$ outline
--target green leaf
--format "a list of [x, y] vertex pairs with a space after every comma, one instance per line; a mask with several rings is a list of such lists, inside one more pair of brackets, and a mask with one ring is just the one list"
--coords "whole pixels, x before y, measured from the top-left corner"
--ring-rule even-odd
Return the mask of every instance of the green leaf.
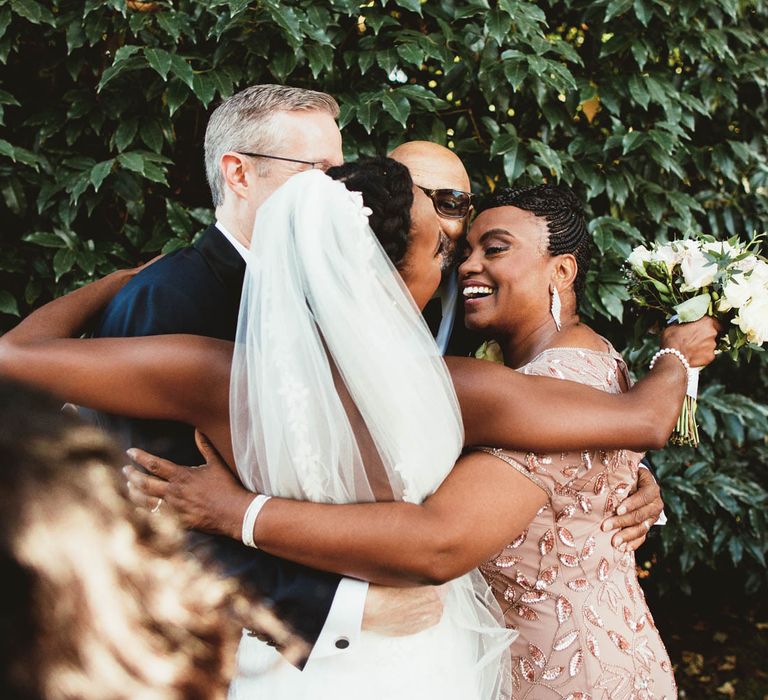
[[145, 145], [153, 151], [160, 153], [164, 142], [164, 136], [161, 126], [157, 120], [146, 120], [141, 123], [139, 130], [139, 134]]
[[488, 13], [485, 25], [489, 36], [501, 47], [504, 43], [506, 38], [512, 27], [512, 19], [508, 14], [497, 9]]
[[114, 139], [115, 146], [118, 151], [122, 151], [133, 142], [139, 127], [139, 119], [137, 115], [121, 121], [115, 134]]
[[631, 152], [645, 141], [646, 137], [644, 133], [636, 131], [633, 131], [626, 134], [622, 139], [622, 149], [623, 147], [622, 155], [625, 155]]
[[5, 38], [6, 31], [12, 20], [12, 15], [10, 5], [6, 5], [0, 8], [0, 38]]
[[365, 129], [369, 135], [372, 131], [377, 122], [380, 111], [380, 103], [376, 102], [372, 99], [363, 99], [361, 103], [356, 109], [357, 120]]
[[634, 11], [636, 16], [645, 27], [647, 27], [653, 15], [653, 10], [649, 1], [647, 0], [634, 0]]
[[562, 174], [562, 162], [557, 152], [548, 145], [540, 141], [533, 140], [528, 143], [530, 149], [536, 154], [536, 161], [549, 170], [551, 174], [555, 175], [559, 179]]
[[422, 14], [422, 8], [420, 0], [395, 0], [395, 3], [399, 6], [416, 13], [420, 15]]
[[11, 0], [10, 5], [13, 11], [20, 16], [35, 24], [45, 23], [54, 26], [55, 24], [54, 16], [48, 8], [33, 0]]
[[145, 161], [141, 154], [140, 154], [133, 151], [120, 154], [117, 159], [120, 165], [127, 170], [142, 174], [144, 173]]
[[605, 22], [609, 22], [611, 19], [624, 13], [632, 7], [633, 0], [611, 0], [606, 7]]
[[144, 48], [144, 55], [149, 65], [166, 81], [172, 64], [173, 55], [161, 48]]
[[20, 316], [17, 300], [7, 291], [0, 289], [0, 313], [16, 316]]
[[406, 62], [420, 67], [424, 61], [425, 57], [424, 51], [415, 43], [408, 43], [400, 45], [397, 49], [397, 53]]
[[74, 265], [76, 260], [76, 256], [75, 252], [67, 248], [58, 250], [54, 256], [53, 261], [53, 268], [56, 282], [58, 282], [62, 276], [71, 270]]
[[169, 83], [169, 86], [165, 94], [166, 101], [168, 106], [170, 116], [173, 116], [180, 106], [188, 99], [190, 92], [184, 84], [178, 80], [174, 80]]
[[189, 215], [181, 205], [171, 200], [166, 200], [166, 217], [170, 228], [177, 237], [187, 240], [190, 238], [194, 230], [194, 226]]
[[410, 113], [410, 105], [407, 98], [396, 91], [384, 93], [381, 99], [382, 105], [392, 117], [404, 127], [407, 127], [407, 120]]
[[98, 192], [103, 182], [111, 171], [114, 164], [114, 159], [100, 162], [93, 166], [90, 173], [90, 181], [93, 186], [95, 191]]
[[171, 72], [189, 87], [194, 90], [193, 82], [194, 76], [191, 65], [182, 57], [177, 54], [171, 54]]
[[21, 239], [26, 242], [45, 247], [54, 248], [63, 248], [67, 247], [66, 241], [61, 237], [53, 233], [43, 232], [38, 231], [26, 235]]
[[527, 164], [525, 148], [519, 140], [514, 144], [509, 146], [503, 157], [503, 170], [509, 184], [512, 185], [523, 173]]
[[629, 79], [628, 86], [630, 94], [634, 100], [644, 108], [647, 108], [650, 102], [650, 96], [640, 77], [634, 75]]
[[8, 105], [19, 106], [20, 104], [13, 95], [8, 92], [4, 90], [0, 90], [0, 104]]
[[213, 99], [215, 95], [216, 86], [214, 82], [210, 77], [208, 73], [197, 73], [193, 75], [192, 84], [192, 90], [206, 109]]
[[528, 68], [526, 63], [522, 61], [504, 61], [503, 68], [506, 79], [515, 91], [519, 89], [525, 79], [528, 75]]

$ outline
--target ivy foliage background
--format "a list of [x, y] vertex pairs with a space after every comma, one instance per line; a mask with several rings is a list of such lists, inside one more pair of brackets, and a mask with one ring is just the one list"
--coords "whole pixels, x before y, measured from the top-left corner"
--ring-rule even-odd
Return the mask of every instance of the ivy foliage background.
[[[699, 229], [723, 237], [763, 232], [768, 208], [768, 109], [768, 3], [758, 0], [552, 0], [535, 3], [512, 0], [356, 0], [172, 0], [3, 0], [0, 4], [0, 187], [2, 194], [0, 321], [4, 329], [41, 303], [98, 275], [189, 243], [212, 215], [201, 159], [206, 117], [220, 99], [251, 83], [283, 82], [327, 91], [339, 99], [346, 156], [380, 153], [406, 139], [424, 138], [449, 145], [466, 161], [475, 191], [513, 181], [565, 181], [588, 201], [595, 252], [583, 314], [642, 369], [654, 342], [636, 334], [620, 266], [634, 245]], [[648, 546], [661, 550], [649, 583], [659, 590], [699, 589], [709, 572], [730, 572], [731, 591], [766, 592], [768, 465], [768, 364], [763, 353], [737, 367], [722, 357], [703, 374], [699, 415], [705, 441], [699, 450], [668, 449], [653, 455], [671, 521]]]

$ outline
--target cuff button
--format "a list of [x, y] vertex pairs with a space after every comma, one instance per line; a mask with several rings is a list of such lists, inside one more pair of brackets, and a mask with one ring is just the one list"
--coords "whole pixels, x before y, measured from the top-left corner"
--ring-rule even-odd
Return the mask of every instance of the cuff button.
[[336, 648], [342, 650], [348, 648], [350, 644], [349, 640], [345, 637], [339, 637], [335, 642]]

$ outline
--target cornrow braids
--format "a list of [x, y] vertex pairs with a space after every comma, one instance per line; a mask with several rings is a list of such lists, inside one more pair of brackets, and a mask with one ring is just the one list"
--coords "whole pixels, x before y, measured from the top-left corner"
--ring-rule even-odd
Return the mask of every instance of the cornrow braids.
[[401, 271], [410, 242], [411, 216], [411, 209], [413, 202], [413, 183], [409, 170], [399, 162], [387, 157], [374, 157], [333, 167], [327, 170], [327, 174], [333, 179], [343, 182], [348, 190], [361, 192], [365, 206], [372, 210], [369, 220], [371, 228], [390, 259], [397, 269]]
[[512, 206], [529, 212], [546, 221], [548, 232], [548, 251], [550, 255], [573, 254], [576, 260], [578, 271], [573, 285], [578, 304], [582, 300], [590, 257], [591, 240], [586, 224], [583, 205], [570, 188], [564, 186], [544, 185], [534, 185], [498, 189], [485, 197], [475, 206], [478, 213], [484, 210], [504, 206]]

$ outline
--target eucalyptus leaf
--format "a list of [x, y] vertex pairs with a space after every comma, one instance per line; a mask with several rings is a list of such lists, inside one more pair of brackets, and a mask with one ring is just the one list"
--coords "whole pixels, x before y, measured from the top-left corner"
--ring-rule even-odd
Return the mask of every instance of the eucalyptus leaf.
[[679, 320], [683, 323], [696, 321], [704, 317], [708, 312], [712, 301], [709, 293], [704, 293], [691, 298], [673, 307], [677, 313]]

